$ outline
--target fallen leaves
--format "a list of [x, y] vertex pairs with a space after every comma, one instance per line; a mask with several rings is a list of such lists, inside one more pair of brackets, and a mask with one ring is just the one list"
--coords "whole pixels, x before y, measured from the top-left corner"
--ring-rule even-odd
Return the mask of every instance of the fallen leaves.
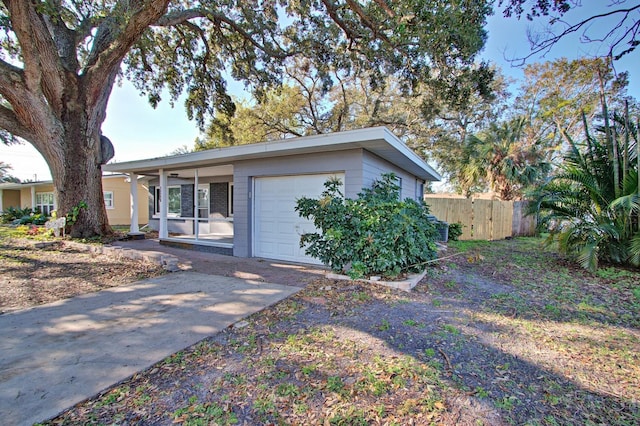
[[10, 242], [4, 241], [0, 246], [0, 312], [26, 308], [108, 288], [131, 283], [143, 279], [163, 274], [161, 267], [144, 262], [124, 259], [115, 259], [109, 256], [78, 252], [58, 244], [42, 249], [37, 249], [31, 244], [16, 239]]

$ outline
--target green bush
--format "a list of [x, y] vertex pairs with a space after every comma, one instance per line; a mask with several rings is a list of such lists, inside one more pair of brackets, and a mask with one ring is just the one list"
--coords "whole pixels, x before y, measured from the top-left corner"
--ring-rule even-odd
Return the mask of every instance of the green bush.
[[11, 223], [17, 220], [22, 220], [23, 218], [30, 217], [34, 212], [30, 207], [20, 208], [13, 207], [9, 207], [0, 213], [0, 223]]
[[43, 225], [48, 219], [48, 217], [40, 212], [37, 208], [35, 210], [29, 207], [21, 208], [9, 207], [0, 214], [0, 223], [10, 223], [17, 222], [17, 224], [24, 225], [32, 224], [37, 225]]
[[462, 229], [463, 227], [462, 223], [458, 222], [457, 223], [453, 223], [449, 224], [448, 236], [449, 240], [456, 241], [458, 241], [460, 237], [463, 233]]
[[340, 190], [341, 182], [336, 179], [327, 181], [320, 199], [302, 198], [297, 201], [296, 210], [302, 217], [313, 220], [316, 227], [320, 232], [303, 234], [300, 243], [301, 247], [306, 246], [305, 252], [323, 262], [337, 272], [346, 272], [353, 278], [372, 275], [380, 275], [386, 277], [394, 277], [406, 272], [416, 272], [424, 268], [425, 262], [436, 258], [436, 242], [438, 234], [434, 225], [428, 219], [428, 207], [424, 203], [409, 199], [403, 201], [399, 200], [399, 187], [396, 183], [397, 179], [394, 174], [385, 174], [368, 189], [364, 189], [355, 200], [345, 198]]
[[[547, 244], [557, 243], [560, 251], [576, 259], [586, 269], [596, 271], [600, 262], [630, 266], [640, 267], [640, 190], [638, 182], [640, 159], [635, 145], [629, 143], [629, 138], [638, 141], [638, 129], [634, 126], [629, 127], [627, 138], [623, 137], [627, 127], [618, 125], [615, 131], [607, 132], [600, 128], [593, 135], [586, 131], [586, 140], [580, 143], [569, 140], [569, 149], [555, 175], [549, 181], [532, 192], [531, 197], [534, 202], [529, 205], [529, 214], [537, 215], [539, 230], [549, 232]], [[628, 115], [624, 121], [630, 122]]]

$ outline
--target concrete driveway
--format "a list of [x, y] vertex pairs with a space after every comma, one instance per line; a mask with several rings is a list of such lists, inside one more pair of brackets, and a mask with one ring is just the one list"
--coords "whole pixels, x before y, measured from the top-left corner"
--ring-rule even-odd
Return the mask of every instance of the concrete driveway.
[[181, 272], [118, 287], [0, 316], [0, 413], [2, 425], [27, 425], [53, 417], [62, 411], [149, 366], [300, 290], [295, 287], [192, 272]]

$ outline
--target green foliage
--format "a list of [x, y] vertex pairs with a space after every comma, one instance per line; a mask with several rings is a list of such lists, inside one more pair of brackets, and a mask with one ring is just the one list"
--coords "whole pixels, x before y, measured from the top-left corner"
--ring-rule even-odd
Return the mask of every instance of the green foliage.
[[30, 207], [20, 208], [10, 206], [6, 209], [0, 213], [0, 222], [6, 224], [29, 216], [34, 212]]
[[347, 272], [352, 278], [356, 278], [369, 275], [381, 275], [387, 277], [394, 277], [406, 272], [415, 272], [425, 267], [423, 263], [436, 257], [436, 248], [437, 232], [434, 225], [428, 220], [428, 206], [411, 199], [399, 200], [399, 188], [395, 174], [385, 174], [369, 188], [363, 190], [355, 200], [345, 198], [340, 190], [341, 182], [335, 179], [325, 182], [326, 189], [320, 199], [302, 198], [297, 201], [296, 210], [302, 217], [313, 220], [316, 227], [320, 232], [303, 234], [300, 243], [308, 255], [315, 257], [331, 267], [335, 271]]
[[[600, 114], [600, 92], [604, 93], [613, 102], [619, 102], [626, 98], [627, 79], [625, 73], [615, 73], [611, 62], [601, 58], [582, 58], [571, 60], [561, 58], [553, 61], [529, 64], [524, 69], [525, 78], [513, 105], [514, 112], [527, 118], [527, 135], [544, 147], [555, 150], [559, 153], [563, 143], [567, 143], [566, 135], [575, 141], [583, 137], [585, 129], [581, 115], [585, 114], [589, 123]], [[621, 108], [621, 103], [612, 105]]]
[[[385, 2], [384, 8], [377, 2], [356, 3], [340, 1], [327, 4], [320, 2], [290, 2], [286, 3], [246, 1], [242, 2], [209, 1], [194, 2], [180, 1], [171, 3], [167, 14], [176, 25], [149, 26], [125, 58], [125, 73], [143, 93], [148, 94], [151, 105], [158, 105], [166, 88], [174, 102], [184, 90], [188, 93], [185, 104], [189, 118], [193, 117], [202, 128], [206, 118], [214, 116], [217, 110], [231, 117], [236, 109], [226, 91], [227, 72], [235, 79], [244, 82], [254, 90], [257, 99], [261, 99], [268, 90], [283, 82], [283, 64], [294, 64], [296, 60], [309, 59], [317, 71], [322, 90], [337, 82], [330, 74], [332, 70], [341, 70], [345, 75], [369, 72], [372, 87], [381, 85], [385, 75], [395, 74], [408, 81], [439, 82], [447, 90], [454, 90], [453, 86], [444, 80], [458, 70], [465, 74], [473, 74], [473, 59], [486, 42], [485, 18], [492, 10], [487, 0], [472, 2], [455, 1], [452, 6], [436, 0]], [[432, 73], [434, 64], [451, 72]]]
[[66, 218], [66, 224], [70, 226], [74, 225], [77, 221], [81, 211], [87, 209], [87, 205], [85, 201], [80, 201], [77, 205], [73, 206], [71, 210], [67, 213]]
[[453, 223], [449, 224], [448, 236], [449, 240], [456, 241], [458, 241], [460, 236], [463, 234], [463, 229], [462, 231], [463, 225], [459, 222], [455, 222], [457, 223]]
[[234, 114], [230, 115], [224, 112], [217, 113], [208, 126], [205, 140], [197, 140], [195, 150], [202, 150], [229, 146], [255, 143], [281, 139], [287, 135], [300, 136], [305, 133], [305, 123], [309, 122], [300, 118], [304, 113], [306, 104], [300, 88], [288, 85], [266, 91], [260, 102], [256, 104], [252, 104], [246, 101], [237, 102]]
[[466, 140], [464, 146], [464, 162], [461, 166], [460, 178], [458, 184], [467, 194], [474, 187], [482, 186], [483, 182], [499, 195], [501, 200], [511, 200], [522, 196], [523, 190], [545, 178], [551, 167], [547, 155], [547, 151], [541, 148], [537, 140], [529, 140], [525, 134], [526, 123], [524, 119], [520, 118], [500, 124], [492, 123], [488, 129], [476, 135], [470, 135]]
[[48, 219], [49, 218], [45, 215], [36, 211], [36, 212], [30, 215], [22, 217], [19, 222], [19, 224], [26, 225], [24, 224], [42, 225], [46, 223]]
[[40, 225], [44, 224], [48, 219], [48, 217], [40, 212], [39, 209], [33, 209], [29, 207], [21, 208], [9, 207], [0, 214], [0, 223], [11, 223], [16, 222], [21, 225], [25, 225], [29, 224]]
[[[266, 90], [258, 100], [236, 102], [236, 110], [231, 114], [221, 112], [215, 114], [207, 129], [205, 140], [197, 139], [195, 149], [200, 150], [232, 145], [247, 144], [313, 134], [321, 134], [380, 125], [385, 125], [419, 152], [429, 147], [428, 156], [433, 152], [432, 140], [437, 139], [444, 131], [442, 127], [452, 119], [452, 108], [464, 110], [465, 114], [486, 117], [488, 104], [495, 100], [494, 89], [502, 87], [499, 83], [493, 84], [496, 70], [483, 64], [476, 66], [466, 74], [448, 83], [456, 86], [453, 90], [447, 84], [430, 82], [414, 85], [410, 90], [402, 79], [395, 75], [388, 75], [375, 86], [371, 86], [368, 81], [373, 75], [367, 73], [345, 74], [341, 69], [330, 69], [325, 76], [307, 60], [297, 60], [285, 67], [283, 87]], [[446, 151], [451, 151], [451, 142], [447, 139], [442, 141], [446, 146]], [[439, 129], [433, 130], [437, 121]]]
[[533, 192], [534, 202], [531, 206], [531, 212], [539, 215], [539, 226], [550, 232], [548, 242], [558, 241], [559, 250], [575, 257], [582, 266], [592, 271], [596, 270], [600, 260], [617, 264], [640, 266], [640, 190], [638, 182], [637, 131], [627, 122], [626, 128], [608, 132], [601, 128], [597, 138], [588, 134], [583, 144], [571, 142], [571, 147], [559, 172], [550, 181]]

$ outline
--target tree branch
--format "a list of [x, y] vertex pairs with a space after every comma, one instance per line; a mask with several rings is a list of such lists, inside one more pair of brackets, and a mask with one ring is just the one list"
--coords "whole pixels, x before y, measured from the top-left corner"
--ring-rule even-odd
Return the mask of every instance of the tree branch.
[[34, 3], [22, 0], [4, 0], [10, 15], [14, 32], [20, 44], [25, 73], [24, 80], [29, 91], [34, 94], [41, 93], [46, 97], [47, 101], [55, 111], [60, 111], [61, 105], [61, 95], [64, 88], [64, 70], [61, 64], [57, 48], [46, 26], [45, 21], [41, 15], [35, 11]]
[[376, 4], [381, 7], [390, 18], [395, 18], [396, 14], [395, 13], [390, 7], [386, 1], [387, 0], [374, 0]]
[[25, 82], [25, 71], [0, 59], [0, 93], [5, 101], [9, 103], [11, 108], [1, 105], [3, 109], [0, 121], [0, 127], [11, 133], [28, 141], [39, 147], [45, 146], [47, 142], [58, 129], [56, 118], [52, 115], [53, 111], [49, 108], [43, 100], [41, 90], [34, 93], [29, 90]]
[[350, 28], [348, 28], [347, 23], [340, 18], [337, 13], [337, 9], [336, 5], [329, 0], [322, 0], [322, 2], [325, 6], [329, 15], [334, 22], [342, 29], [346, 36], [350, 40], [355, 40], [361, 38], [361, 36]]
[[[528, 59], [540, 53], [544, 55], [550, 51], [553, 46], [563, 38], [584, 28], [583, 38], [588, 42], [599, 41], [603, 42], [607, 39], [615, 35], [615, 28], [619, 28], [629, 17], [632, 12], [640, 9], [640, 4], [626, 9], [617, 9], [605, 13], [594, 15], [575, 24], [569, 25], [561, 33], [556, 35], [552, 33], [550, 29], [547, 31], [550, 36], [540, 41], [534, 40], [530, 34], [529, 37], [531, 48], [531, 52], [527, 55], [523, 57], [510, 60], [517, 66], [524, 65]], [[635, 22], [630, 29], [613, 41], [609, 48], [607, 56], [613, 57], [617, 59], [634, 50], [637, 44], [635, 40], [638, 28], [638, 22]], [[600, 40], [591, 40], [586, 34], [587, 29], [586, 26], [596, 20], [609, 17], [618, 14], [623, 14], [623, 16], [613, 30], [609, 32]], [[613, 56], [613, 50], [631, 33], [631, 38], [629, 42], [631, 47], [620, 54]], [[556, 22], [561, 22], [557, 19]]]
[[374, 24], [369, 18], [364, 11], [360, 6], [355, 0], [346, 0], [346, 2], [349, 6], [351, 10], [355, 12], [363, 23], [368, 28], [372, 31], [374, 38], [378, 38], [384, 41], [389, 44], [391, 44], [388, 38], [382, 33], [380, 31], [379, 27]]
[[4, 106], [0, 105], [0, 128], [4, 129], [13, 135], [20, 138], [24, 139], [28, 141], [33, 141], [36, 135], [20, 123], [13, 110]]
[[[241, 36], [252, 45], [259, 50], [265, 53], [275, 59], [285, 59], [295, 53], [293, 52], [278, 51], [271, 49], [264, 44], [257, 41], [254, 34], [250, 33], [244, 29], [233, 20], [224, 15], [215, 13], [201, 8], [197, 8], [180, 11], [170, 12], [155, 22], [153, 26], [169, 27], [187, 23], [194, 27], [198, 25], [188, 22], [193, 19], [200, 18], [208, 20], [218, 27], [221, 22], [225, 24], [233, 31]], [[204, 32], [201, 28], [199, 32]]]
[[87, 101], [89, 107], [98, 106], [89, 111], [89, 125], [98, 128], [103, 119], [107, 101], [117, 74], [123, 59], [147, 27], [154, 23], [165, 13], [169, 0], [139, 0], [129, 2], [135, 9], [122, 29], [117, 26], [114, 18], [104, 20], [99, 28], [94, 45], [85, 69], [84, 75]]

